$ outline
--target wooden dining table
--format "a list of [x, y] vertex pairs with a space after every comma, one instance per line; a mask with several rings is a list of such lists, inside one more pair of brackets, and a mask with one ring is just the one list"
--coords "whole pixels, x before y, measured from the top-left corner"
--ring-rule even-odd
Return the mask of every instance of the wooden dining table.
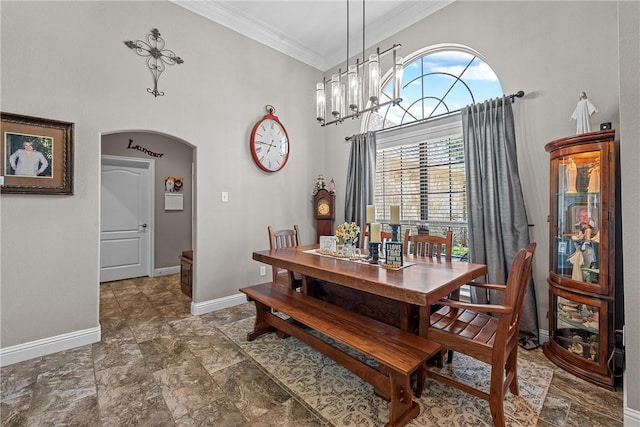
[[404, 257], [404, 267], [400, 269], [389, 269], [364, 262], [323, 255], [317, 252], [318, 245], [266, 250], [253, 252], [253, 260], [297, 273], [303, 278], [302, 292], [372, 317], [426, 337], [426, 330], [429, 324], [431, 305], [457, 291], [464, 285], [487, 274], [487, 265], [453, 261], [447, 261], [410, 255]]

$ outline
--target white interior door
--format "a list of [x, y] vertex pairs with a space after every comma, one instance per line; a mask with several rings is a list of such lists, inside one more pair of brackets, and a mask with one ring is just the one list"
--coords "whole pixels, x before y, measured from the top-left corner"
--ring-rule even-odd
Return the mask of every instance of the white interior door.
[[141, 159], [111, 156], [102, 156], [101, 173], [101, 234], [100, 257], [100, 281], [103, 282], [151, 275], [153, 258], [152, 250], [153, 230], [152, 218], [153, 194], [153, 161]]

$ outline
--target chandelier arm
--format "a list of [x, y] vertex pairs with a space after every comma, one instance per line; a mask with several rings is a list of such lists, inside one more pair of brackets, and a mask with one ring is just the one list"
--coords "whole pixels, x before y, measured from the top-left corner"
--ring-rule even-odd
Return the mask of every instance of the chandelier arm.
[[398, 98], [379, 104], [373, 106], [359, 111], [356, 113], [344, 116], [328, 122], [322, 122], [321, 125], [323, 127], [328, 125], [338, 123], [342, 123], [345, 119], [352, 118], [358, 118], [362, 114], [372, 111], [376, 111], [380, 108], [390, 105], [398, 105], [402, 102], [402, 98]]

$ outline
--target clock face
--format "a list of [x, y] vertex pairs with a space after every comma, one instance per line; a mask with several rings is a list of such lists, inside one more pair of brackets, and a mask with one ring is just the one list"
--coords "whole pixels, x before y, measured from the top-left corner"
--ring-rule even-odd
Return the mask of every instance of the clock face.
[[269, 172], [274, 172], [282, 169], [288, 160], [289, 150], [289, 139], [286, 131], [275, 115], [267, 114], [254, 127], [252, 132], [250, 144], [253, 158], [257, 165], [263, 170]]
[[330, 213], [330, 209], [329, 202], [325, 199], [320, 199], [318, 202], [317, 206], [317, 210], [319, 215], [327, 215]]

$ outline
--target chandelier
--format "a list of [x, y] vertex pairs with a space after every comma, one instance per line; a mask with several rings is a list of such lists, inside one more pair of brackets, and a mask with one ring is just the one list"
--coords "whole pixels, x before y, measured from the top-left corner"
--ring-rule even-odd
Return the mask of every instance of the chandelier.
[[[323, 77], [323, 81], [316, 84], [316, 117], [321, 126], [340, 123], [349, 118], [358, 118], [361, 114], [371, 111], [376, 111], [380, 108], [391, 104], [398, 105], [402, 100], [400, 93], [403, 71], [403, 59], [399, 54], [401, 44], [395, 44], [382, 52], [379, 48], [365, 60], [365, 0], [362, 3], [362, 15], [363, 19], [362, 30], [362, 60], [356, 58], [355, 64], [349, 64], [349, 0], [347, 0], [346, 15], [347, 28], [346, 59], [346, 71], [339, 69], [338, 73], [332, 74], [330, 81]], [[393, 84], [393, 90], [392, 95], [382, 92], [380, 71], [382, 58], [390, 54], [392, 55], [391, 69]], [[327, 122], [327, 108], [329, 108], [330, 114]], [[381, 103], [383, 97], [387, 99]]]

